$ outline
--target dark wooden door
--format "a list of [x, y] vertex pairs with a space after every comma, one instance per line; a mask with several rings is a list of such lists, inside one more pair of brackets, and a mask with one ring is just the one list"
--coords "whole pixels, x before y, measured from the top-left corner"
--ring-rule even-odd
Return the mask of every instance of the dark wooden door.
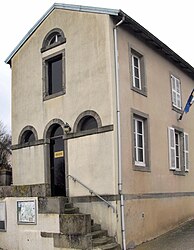
[[64, 156], [65, 158], [64, 151], [64, 142], [61, 136], [56, 138], [51, 138], [50, 142], [50, 146], [51, 172], [51, 190], [52, 196], [66, 196], [65, 176], [65, 163]]

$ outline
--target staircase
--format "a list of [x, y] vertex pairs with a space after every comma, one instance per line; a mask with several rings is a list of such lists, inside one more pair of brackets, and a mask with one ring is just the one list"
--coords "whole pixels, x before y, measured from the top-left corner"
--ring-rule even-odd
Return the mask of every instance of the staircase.
[[55, 249], [60, 248], [60, 250], [68, 248], [79, 249], [84, 249], [109, 250], [119, 250], [121, 249], [120, 245], [116, 242], [114, 237], [108, 236], [107, 230], [102, 230], [100, 224], [96, 224], [89, 214], [83, 214], [79, 212], [79, 208], [73, 206], [73, 203], [69, 202], [69, 199], [65, 197], [46, 197], [42, 198], [39, 198], [38, 205], [38, 209], [39, 213], [46, 214], [59, 214], [60, 233], [41, 232], [41, 237], [53, 238], [54, 246]]

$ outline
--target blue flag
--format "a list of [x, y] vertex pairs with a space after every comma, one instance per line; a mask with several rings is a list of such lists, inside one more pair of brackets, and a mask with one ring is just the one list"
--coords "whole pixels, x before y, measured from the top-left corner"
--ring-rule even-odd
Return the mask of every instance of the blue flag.
[[194, 88], [191, 93], [185, 106], [184, 111], [186, 113], [188, 113], [190, 108], [194, 101]]

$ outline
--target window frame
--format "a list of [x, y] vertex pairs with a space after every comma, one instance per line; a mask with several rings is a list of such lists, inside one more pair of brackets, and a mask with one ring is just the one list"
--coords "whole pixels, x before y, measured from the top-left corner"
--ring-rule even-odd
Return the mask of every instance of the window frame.
[[[132, 140], [132, 152], [133, 170], [149, 172], [151, 171], [150, 163], [149, 158], [150, 147], [149, 138], [149, 116], [146, 114], [142, 112], [132, 109], [132, 118], [131, 116], [132, 124], [132, 128], [131, 132]], [[142, 122], [143, 126], [142, 134], [143, 138], [142, 137], [143, 149], [143, 161], [138, 161], [136, 157], [136, 155], [138, 148], [135, 142], [135, 137], [137, 142], [137, 134], [134, 133], [137, 132], [135, 125], [136, 121], [138, 121]]]
[[[50, 30], [45, 37], [42, 44], [41, 53], [42, 53], [50, 49], [55, 48], [55, 47], [60, 45], [64, 43], [66, 43], [66, 39], [62, 30], [58, 28], [53, 28], [55, 29]], [[57, 36], [55, 35], [60, 35], [60, 39], [57, 41], [53, 43], [50, 43], [50, 42], [54, 36]]]
[[[147, 96], [147, 91], [145, 77], [145, 72], [144, 57], [143, 55], [132, 48], [130, 48], [130, 55], [131, 73], [131, 89], [140, 94]], [[134, 59], [135, 57], [138, 61], [138, 68], [137, 68], [139, 76], [139, 88], [135, 83], [135, 70], [136, 66], [134, 64]]]
[[[65, 70], [65, 49], [64, 49], [54, 53], [53, 53], [45, 57], [43, 57], [42, 62], [43, 81], [43, 99], [44, 101], [49, 99], [57, 97], [65, 94], [66, 93]], [[49, 70], [48, 68], [49, 62], [53, 61], [51, 60], [60, 56], [62, 56], [62, 73], [61, 71], [62, 77], [61, 90], [57, 92], [50, 94], [49, 91]]]
[[[168, 135], [169, 155], [169, 169], [173, 171], [174, 171], [175, 174], [179, 174], [183, 175], [186, 173], [184, 172], [189, 172], [189, 138], [188, 133], [185, 133], [182, 129], [175, 127], [168, 127]], [[177, 166], [177, 157], [178, 159], [179, 166]], [[176, 141], [176, 136], [178, 140], [178, 144]], [[178, 150], [177, 152], [177, 148], [178, 146]]]
[[[180, 113], [182, 112], [182, 101], [181, 86], [181, 82], [179, 78], [172, 74], [170, 75], [171, 89], [171, 97], [173, 110], [174, 110]], [[175, 85], [175, 86], [172, 85], [176, 84]]]
[[[34, 144], [34, 141], [35, 143], [38, 139], [38, 135], [36, 130], [33, 126], [29, 125], [28, 125], [24, 127], [21, 131], [18, 138], [18, 145], [29, 144]], [[29, 131], [33, 133], [34, 135], [35, 140], [32, 142], [24, 142], [25, 135], [29, 132]]]

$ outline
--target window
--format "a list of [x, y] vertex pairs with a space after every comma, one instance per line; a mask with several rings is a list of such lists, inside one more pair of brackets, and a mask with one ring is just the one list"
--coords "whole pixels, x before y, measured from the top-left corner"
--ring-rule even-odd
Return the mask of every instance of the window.
[[44, 100], [59, 96], [65, 93], [65, 51], [63, 50], [64, 51], [59, 51], [59, 52], [45, 58], [43, 58], [43, 83], [44, 87], [43, 96]]
[[[38, 137], [37, 132], [33, 126], [27, 125], [29, 126], [25, 126], [21, 131], [18, 138], [18, 145], [19, 145], [23, 147], [24, 146], [31, 146], [35, 144], [38, 140]], [[23, 144], [27, 144], [28, 145], [23, 145]]]
[[35, 137], [34, 133], [30, 130], [27, 130], [27, 132], [26, 130], [22, 136], [21, 141], [22, 139], [22, 143], [26, 143], [33, 142], [35, 141]]
[[143, 56], [139, 53], [132, 49], [131, 50], [131, 57], [132, 75], [132, 89], [141, 94], [146, 95], [145, 79], [144, 68], [144, 63]]
[[141, 90], [142, 88], [141, 83], [141, 79], [140, 64], [140, 58], [134, 55], [132, 55], [132, 60], [133, 76], [133, 85], [136, 89], [137, 88]]
[[188, 171], [189, 171], [189, 159], [188, 140], [188, 134], [183, 132], [182, 130], [170, 127], [168, 128], [169, 140], [169, 150], [170, 170], [173, 170], [181, 172]]
[[149, 170], [150, 166], [149, 167], [148, 154], [148, 119], [147, 121], [148, 116], [140, 112], [137, 112], [133, 113], [133, 158], [135, 170]]
[[62, 91], [62, 56], [61, 54], [57, 56], [50, 59], [45, 63], [47, 63], [48, 85], [48, 93], [49, 95]]
[[[65, 94], [65, 51], [61, 46], [59, 52], [52, 53], [54, 46], [56, 49], [56, 47], [65, 43], [66, 39], [62, 30], [57, 28], [56, 28], [52, 30], [51, 30], [44, 38], [42, 46], [41, 51], [43, 54], [43, 100], [45, 100], [59, 96], [63, 94]], [[48, 51], [45, 58], [44, 56], [44, 52], [50, 50], [48, 56]]]
[[172, 103], [173, 107], [174, 107], [179, 110], [181, 110], [182, 106], [181, 105], [181, 87], [180, 80], [174, 76], [172, 74], [171, 76], [171, 82], [172, 98]]
[[43, 41], [42, 48], [41, 47], [41, 52], [43, 52], [49, 49], [51, 49], [66, 42], [66, 39], [62, 30], [58, 28], [54, 28], [56, 29], [52, 29], [45, 37]]
[[145, 152], [144, 135], [144, 121], [138, 118], [134, 118], [134, 148], [135, 164], [141, 166], [145, 166]]
[[89, 132], [90, 133], [96, 133], [98, 129], [98, 132], [102, 127], [102, 122], [100, 117], [95, 111], [91, 110], [87, 110], [83, 112], [82, 112], [77, 118], [74, 124], [73, 129], [74, 133], [78, 133], [82, 131], [86, 131], [87, 134], [87, 130], [94, 130]]
[[97, 129], [98, 127], [98, 125], [96, 119], [92, 116], [86, 116], [84, 117], [80, 120], [80, 121], [78, 125], [78, 130], [80, 131], [84, 131], [93, 129]]

